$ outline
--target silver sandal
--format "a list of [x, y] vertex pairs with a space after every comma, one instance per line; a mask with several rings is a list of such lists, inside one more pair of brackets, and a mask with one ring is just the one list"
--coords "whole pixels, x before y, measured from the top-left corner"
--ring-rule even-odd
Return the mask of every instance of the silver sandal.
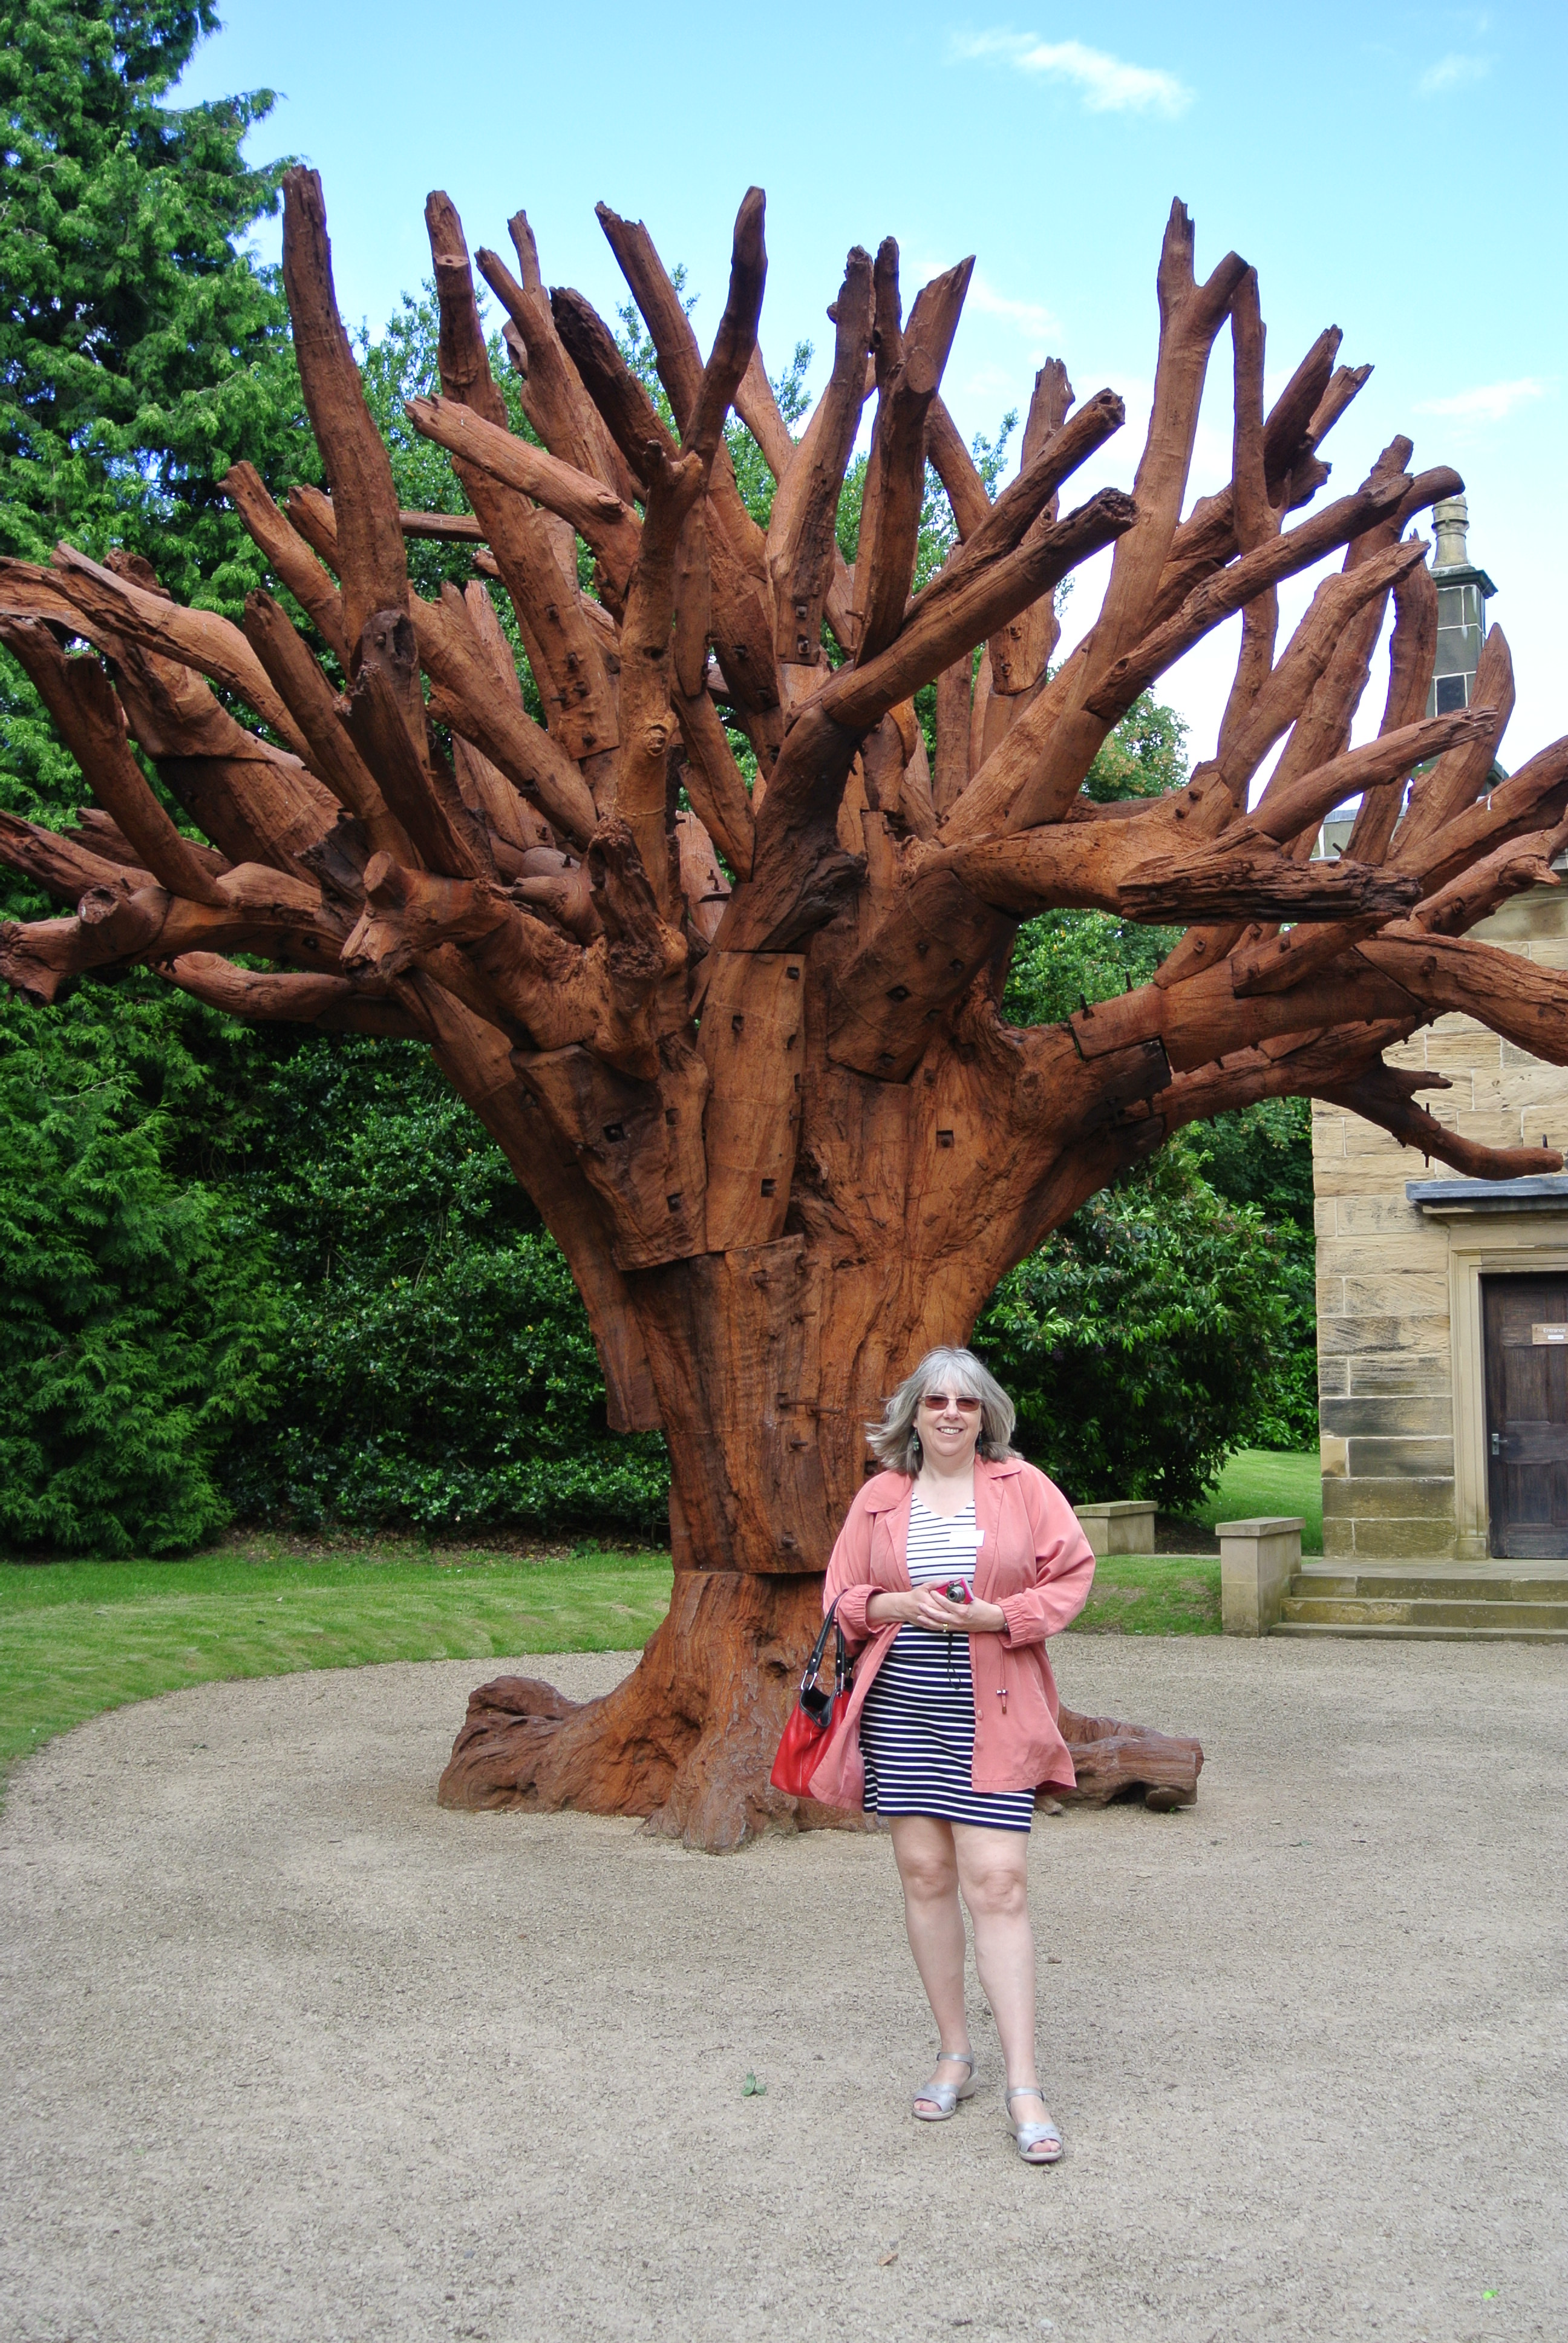
[[[1040, 2165], [1051, 2164], [1060, 2159], [1063, 2152], [1062, 2137], [1054, 2123], [1048, 2121], [1044, 2123], [1023, 2123], [1011, 2126], [1013, 2137], [1020, 2157], [1028, 2163]], [[1010, 2121], [1010, 2104], [1013, 2097], [1022, 2096], [1043, 2097], [1037, 2085], [1009, 2089], [1005, 2095]], [[1052, 2144], [1053, 2153], [1039, 2154], [1034, 2151], [1048, 2144]]]
[[[952, 2116], [959, 2102], [970, 2097], [979, 2086], [973, 2052], [960, 2053], [940, 2052], [937, 2062], [965, 2063], [970, 2070], [967, 2078], [961, 2085], [930, 2082], [916, 2092], [911, 2106], [915, 2119], [930, 2122], [948, 2120]], [[928, 2102], [932, 2112], [922, 2107], [921, 2102]]]

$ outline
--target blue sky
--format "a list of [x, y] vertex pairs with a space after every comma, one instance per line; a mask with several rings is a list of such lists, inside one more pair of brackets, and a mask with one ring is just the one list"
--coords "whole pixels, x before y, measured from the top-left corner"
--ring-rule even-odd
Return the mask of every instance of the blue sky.
[[[428, 269], [422, 199], [442, 186], [461, 210], [471, 243], [507, 248], [506, 218], [521, 205], [535, 226], [547, 282], [572, 282], [608, 309], [624, 291], [592, 212], [596, 198], [647, 221], [666, 261], [687, 266], [704, 342], [721, 305], [732, 214], [751, 181], [767, 189], [770, 277], [761, 338], [774, 372], [800, 337], [816, 344], [819, 381], [831, 347], [824, 313], [849, 245], [899, 237], [906, 287], [970, 251], [979, 261], [945, 391], [967, 434], [1026, 403], [1033, 369], [1048, 352], [1064, 357], [1081, 397], [1109, 382], [1127, 397], [1129, 427], [1080, 481], [1131, 484], [1155, 348], [1154, 261], [1173, 196], [1195, 215], [1201, 269], [1234, 246], [1260, 270], [1271, 383], [1282, 380], [1323, 324], [1344, 328], [1343, 357], [1378, 369], [1330, 441], [1337, 488], [1354, 483], [1396, 431], [1414, 438], [1417, 464], [1452, 461], [1468, 481], [1473, 552], [1500, 587], [1491, 612], [1513, 645], [1520, 700], [1502, 754], [1510, 768], [1568, 727], [1562, 651], [1568, 603], [1563, 400], [1567, 367], [1563, 102], [1568, 7], [1445, 8], [1324, 0], [1310, 13], [1251, 5], [972, 7], [902, 4], [644, 9], [453, 0], [437, 11], [397, 0], [226, 0], [224, 30], [199, 51], [183, 90], [192, 96], [271, 85], [281, 100], [250, 151], [299, 155], [322, 171], [344, 314], [378, 325]], [[1173, 670], [1162, 690], [1191, 720], [1195, 752], [1210, 749], [1234, 651], [1230, 630]], [[1211, 373], [1193, 488], [1206, 490], [1228, 476], [1230, 357], [1221, 340]], [[1069, 638], [1098, 605], [1097, 579], [1086, 571], [1070, 607]]]

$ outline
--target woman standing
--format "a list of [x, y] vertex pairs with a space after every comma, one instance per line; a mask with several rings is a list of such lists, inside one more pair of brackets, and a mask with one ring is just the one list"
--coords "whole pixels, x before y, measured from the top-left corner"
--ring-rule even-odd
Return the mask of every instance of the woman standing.
[[1035, 1954], [1027, 1901], [1027, 1843], [1036, 1787], [1071, 1789], [1074, 1769], [1056, 1724], [1057, 1698], [1043, 1642], [1075, 1617], [1089, 1594], [1094, 1559], [1070, 1505], [1051, 1483], [1009, 1447], [1016, 1413], [1000, 1384], [968, 1350], [931, 1351], [894, 1394], [869, 1442], [884, 1470], [856, 1496], [833, 1552], [824, 1587], [852, 1649], [865, 1645], [847, 1713], [811, 1782], [815, 1798], [889, 1816], [911, 1949], [940, 2032], [937, 2069], [913, 2099], [916, 2118], [944, 2121], [978, 2084], [965, 2008], [962, 1896], [973, 1924], [976, 1963], [1006, 2059], [1008, 2116], [1020, 2153], [1030, 2163], [1054, 2163], [1063, 2146], [1040, 2094], [1035, 2047]]

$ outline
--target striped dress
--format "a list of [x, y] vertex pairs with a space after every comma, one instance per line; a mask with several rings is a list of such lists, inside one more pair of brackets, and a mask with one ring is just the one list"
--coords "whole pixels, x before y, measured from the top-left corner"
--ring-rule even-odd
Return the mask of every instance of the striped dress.
[[[1005, 1830], [1030, 1831], [1033, 1809], [1033, 1791], [977, 1792], [971, 1785], [975, 1718], [970, 1643], [966, 1634], [943, 1635], [907, 1623], [900, 1625], [867, 1694], [859, 1725], [865, 1768], [865, 1809], [884, 1815], [919, 1815]], [[976, 1558], [973, 1502], [953, 1517], [938, 1516], [916, 1494], [912, 1499], [906, 1561], [913, 1587], [961, 1576], [972, 1583]]]

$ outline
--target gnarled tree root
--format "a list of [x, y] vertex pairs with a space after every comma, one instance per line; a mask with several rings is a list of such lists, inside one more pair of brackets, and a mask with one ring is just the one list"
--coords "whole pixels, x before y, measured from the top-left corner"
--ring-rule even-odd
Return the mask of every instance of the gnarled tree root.
[[[450, 1807], [580, 1811], [646, 1817], [649, 1828], [711, 1852], [730, 1851], [764, 1828], [860, 1827], [859, 1817], [780, 1795], [768, 1781], [773, 1757], [796, 1695], [801, 1660], [820, 1624], [820, 1576], [678, 1571], [669, 1614], [646, 1646], [639, 1665], [608, 1695], [578, 1704], [538, 1678], [501, 1677], [476, 1689], [438, 1786], [439, 1803]], [[1141, 1788], [1153, 1807], [1192, 1803], [1202, 1756], [1200, 1745], [1110, 1720], [1081, 1718], [1063, 1709], [1060, 1721], [1079, 1775], [1078, 1800], [1100, 1804]]]
[[1057, 1722], [1071, 1755], [1077, 1778], [1077, 1789], [1060, 1794], [1063, 1803], [1101, 1805], [1142, 1792], [1146, 1806], [1160, 1812], [1195, 1803], [1199, 1774], [1204, 1762], [1202, 1749], [1197, 1739], [1167, 1735], [1149, 1728], [1108, 1718], [1087, 1717], [1062, 1707]]
[[611, 1694], [577, 1704], [540, 1680], [505, 1676], [476, 1689], [438, 1787], [439, 1803], [452, 1807], [559, 1809], [647, 1817], [649, 1829], [712, 1852], [729, 1852], [769, 1825], [789, 1828], [856, 1826], [858, 1818], [777, 1793], [768, 1780], [778, 1744], [796, 1697], [801, 1664], [821, 1623], [821, 1576], [678, 1570], [669, 1614], [645, 1647], [640, 1664]]

